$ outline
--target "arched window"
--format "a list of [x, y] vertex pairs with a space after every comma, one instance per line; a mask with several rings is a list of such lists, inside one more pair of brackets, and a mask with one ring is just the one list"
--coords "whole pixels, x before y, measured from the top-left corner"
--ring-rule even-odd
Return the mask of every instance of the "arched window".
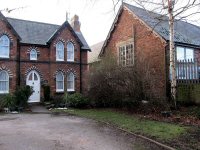
[[67, 61], [74, 61], [74, 46], [72, 42], [68, 42], [67, 47]]
[[75, 91], [75, 77], [73, 73], [69, 73], [67, 76], [67, 91]]
[[34, 49], [33, 48], [30, 52], [30, 60], [37, 60], [37, 51]]
[[0, 37], [0, 57], [5, 58], [9, 58], [10, 45], [10, 41], [8, 37], [9, 36], [4, 35]]
[[8, 73], [4, 70], [2, 71], [0, 71], [0, 93], [9, 93], [9, 77]]
[[64, 90], [64, 76], [62, 72], [58, 72], [56, 75], [56, 92], [63, 92]]
[[56, 60], [59, 61], [64, 61], [64, 46], [62, 42], [60, 40], [56, 45]]

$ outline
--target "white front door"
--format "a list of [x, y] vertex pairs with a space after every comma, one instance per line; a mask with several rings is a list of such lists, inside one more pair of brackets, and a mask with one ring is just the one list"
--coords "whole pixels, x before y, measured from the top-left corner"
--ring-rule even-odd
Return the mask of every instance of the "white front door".
[[39, 74], [35, 71], [34, 70], [30, 72], [29, 72], [28, 76], [27, 74], [26, 85], [28, 85], [32, 87], [34, 92], [33, 93], [30, 97], [28, 102], [30, 103], [33, 102], [40, 102], [40, 78]]

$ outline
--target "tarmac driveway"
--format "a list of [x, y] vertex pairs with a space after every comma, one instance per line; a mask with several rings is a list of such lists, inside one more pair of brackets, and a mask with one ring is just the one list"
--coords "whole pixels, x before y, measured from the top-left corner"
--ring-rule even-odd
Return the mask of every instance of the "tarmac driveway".
[[123, 132], [119, 131], [115, 129], [88, 119], [71, 116], [60, 116], [48, 114], [8, 114], [4, 115], [0, 115], [0, 150], [134, 150], [147, 150], [145, 149], [154, 150], [161, 149], [155, 145], [134, 137]]

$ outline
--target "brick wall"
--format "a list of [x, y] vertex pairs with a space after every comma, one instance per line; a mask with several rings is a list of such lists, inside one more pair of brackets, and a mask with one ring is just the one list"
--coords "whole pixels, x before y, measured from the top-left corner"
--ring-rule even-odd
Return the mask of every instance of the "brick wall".
[[[44, 81], [50, 85], [51, 91], [52, 96], [56, 94], [56, 83], [55, 76], [57, 71], [63, 71], [64, 75], [64, 87], [66, 92], [67, 88], [67, 72], [73, 72], [75, 76], [75, 91], [79, 93], [81, 89], [80, 87], [81, 83], [80, 74], [80, 44], [70, 30], [66, 27], [61, 30], [48, 46], [37, 45], [27, 44], [20, 44], [17, 40], [16, 36], [13, 33], [10, 27], [8, 27], [4, 21], [0, 20], [0, 35], [6, 33], [11, 40], [10, 55], [10, 59], [0, 59], [0, 67], [6, 68], [10, 72], [11, 76], [9, 82], [10, 80], [10, 93], [14, 92], [17, 86], [18, 78], [20, 78], [20, 84], [25, 86], [26, 82], [26, 77], [28, 73], [32, 70], [36, 70], [39, 74], [41, 79], [41, 85]], [[55, 46], [58, 41], [62, 41], [64, 45], [65, 57], [63, 62], [56, 61], [56, 48]], [[67, 62], [67, 46], [66, 46], [69, 41], [73, 43], [75, 47], [75, 62]], [[84, 73], [87, 72], [87, 51], [82, 51], [82, 63], [84, 64], [82, 67], [82, 74], [86, 74]], [[33, 47], [38, 52], [37, 60], [30, 60], [30, 51]], [[82, 78], [83, 82], [82, 85], [82, 89], [86, 89], [87, 85], [86, 80]], [[20, 64], [18, 55], [19, 57], [18, 49], [20, 53]], [[42, 95], [42, 89], [41, 87], [41, 97]], [[18, 70], [20, 65], [20, 71]]]
[[9, 90], [10, 92], [14, 92], [17, 86], [18, 81], [17, 70], [18, 66], [17, 61], [18, 57], [17, 48], [17, 38], [13, 31], [11, 29], [5, 22], [1, 16], [0, 17], [0, 36], [5, 35], [7, 35], [10, 41], [10, 51], [9, 58], [0, 58], [0, 70], [6, 70], [8, 72], [9, 76], [9, 85], [10, 89]]
[[121, 14], [115, 27], [108, 41], [108, 43], [106, 47], [105, 48], [105, 54], [107, 50], [108, 51], [112, 51], [117, 57], [118, 52], [118, 48], [117, 47], [118, 43], [126, 41], [132, 38], [134, 39], [134, 53], [135, 63], [137, 63], [136, 59], [144, 59], [149, 64], [151, 72], [152, 75], [155, 80], [155, 84], [157, 88], [157, 92], [159, 96], [165, 96], [166, 94], [166, 81], [165, 60], [165, 44], [163, 40], [158, 36], [151, 31], [147, 26], [131, 13], [127, 10], [123, 9]]

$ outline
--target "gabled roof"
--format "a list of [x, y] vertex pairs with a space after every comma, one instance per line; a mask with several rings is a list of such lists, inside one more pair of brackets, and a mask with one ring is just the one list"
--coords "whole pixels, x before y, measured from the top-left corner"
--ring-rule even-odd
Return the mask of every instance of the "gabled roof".
[[85, 39], [82, 33], [80, 32], [75, 32], [83, 44], [82, 49], [83, 49], [91, 51], [91, 49]]
[[83, 43], [82, 42], [77, 35], [73, 29], [68, 22], [69, 21], [66, 21], [60, 26], [59, 27], [52, 35], [48, 40], [47, 43], [50, 43], [58, 34], [58, 33], [62, 31], [65, 27], [68, 28], [78, 41], [81, 45], [82, 47], [83, 45]]
[[[118, 21], [118, 19], [124, 7], [125, 8], [126, 8], [140, 19], [147, 25], [157, 34], [162, 38], [167, 41], [169, 41], [169, 30], [168, 17], [160, 14], [154, 13], [150, 11], [125, 3], [123, 3], [119, 10], [117, 14], [110, 30], [106, 39], [104, 43], [101, 51], [99, 55], [100, 56], [102, 55], [105, 47], [106, 46], [111, 34], [115, 27], [115, 25]], [[200, 47], [200, 27], [189, 23], [184, 21], [176, 20], [174, 24], [174, 28], [175, 33], [174, 40], [176, 43], [180, 43], [184, 44], [193, 45], [199, 47]]]
[[19, 42], [23, 43], [36, 44], [46, 45], [46, 44], [48, 40], [57, 30], [60, 26], [58, 25], [49, 24], [45, 23], [30, 21], [18, 19], [11, 18], [7, 18], [8, 21], [20, 36], [21, 37], [21, 41]]
[[[144, 10], [144, 9], [125, 3], [124, 2], [124, 6], [142, 20], [149, 26], [157, 33], [166, 40], [168, 41], [169, 39], [169, 30], [168, 17], [159, 14]], [[182, 43], [192, 45], [200, 46], [200, 27], [183, 21], [177, 20], [175, 20], [174, 27], [175, 28], [174, 30], [175, 32], [174, 41], [178, 43]]]
[[[47, 45], [50, 39], [54, 37], [58, 30], [62, 28], [62, 26], [58, 25], [45, 23], [32, 21], [18, 19], [10, 18], [6, 18], [9, 23], [16, 32], [21, 38], [21, 43], [34, 44], [43, 45]], [[81, 44], [82, 46], [81, 48], [83, 49], [90, 50], [90, 48], [87, 43], [84, 37], [81, 32], [75, 32], [68, 22], [66, 24], [66, 22], [62, 25], [67, 24], [70, 29], [74, 34], [74, 35], [78, 40]]]
[[96, 62], [101, 60], [98, 58], [98, 56], [101, 50], [104, 43], [104, 41], [103, 41], [101, 42], [100, 42], [91, 46], [91, 48], [92, 52], [88, 53], [88, 62], [91, 63]]
[[20, 40], [21, 40], [21, 38], [14, 28], [12, 26], [8, 21], [5, 16], [1, 13], [1, 10], [0, 13], [0, 19], [4, 21], [5, 23], [6, 21], [6, 23], [11, 29], [15, 36]]

